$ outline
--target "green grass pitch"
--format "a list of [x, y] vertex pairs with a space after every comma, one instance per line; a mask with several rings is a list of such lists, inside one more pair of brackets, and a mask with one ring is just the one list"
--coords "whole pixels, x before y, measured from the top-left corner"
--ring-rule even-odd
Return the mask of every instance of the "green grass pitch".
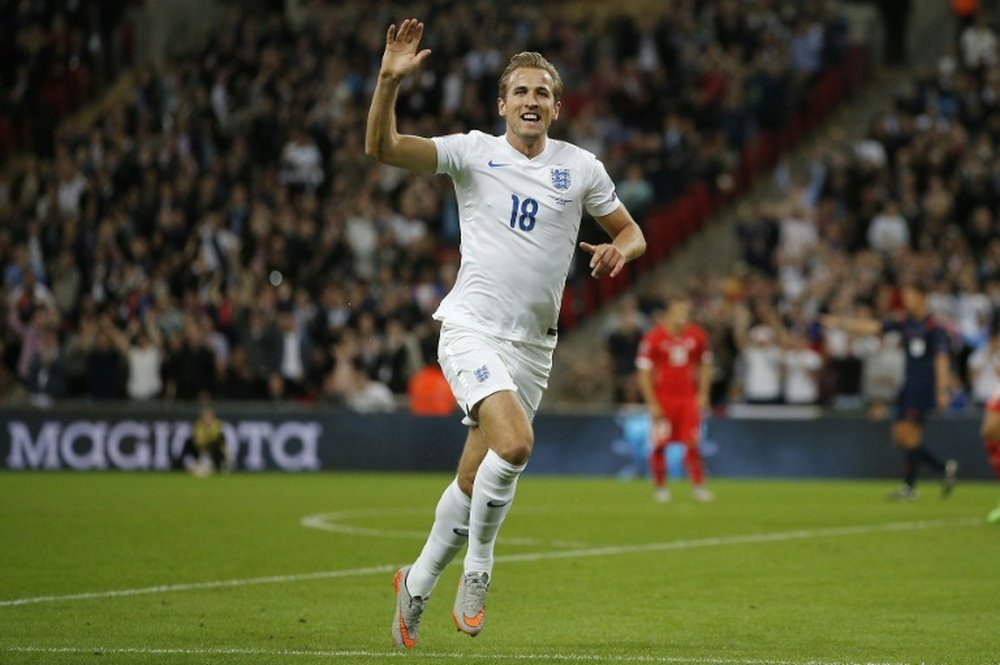
[[681, 483], [669, 505], [654, 504], [647, 484], [610, 479], [525, 476], [500, 538], [485, 630], [474, 640], [456, 632], [449, 614], [460, 566], [449, 567], [430, 601], [416, 652], [403, 654], [390, 648], [391, 572], [417, 555], [446, 476], [389, 474], [248, 475], [196, 479], [182, 475], [97, 473], [0, 474], [0, 663], [395, 663], [631, 663], [771, 665], [874, 663], [982, 664], [1000, 662], [1000, 526], [984, 522], [1000, 495], [998, 484], [964, 482], [947, 502], [939, 498], [935, 484], [924, 482], [920, 501], [887, 503], [890, 482], [715, 481], [716, 504], [695, 504]]

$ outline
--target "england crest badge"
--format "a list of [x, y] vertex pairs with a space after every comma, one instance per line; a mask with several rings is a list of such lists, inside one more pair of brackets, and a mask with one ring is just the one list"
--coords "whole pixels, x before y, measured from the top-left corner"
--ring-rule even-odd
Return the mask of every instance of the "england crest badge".
[[570, 169], [566, 168], [553, 168], [551, 171], [551, 181], [554, 188], [560, 191], [565, 191], [569, 189], [571, 184], [571, 180]]

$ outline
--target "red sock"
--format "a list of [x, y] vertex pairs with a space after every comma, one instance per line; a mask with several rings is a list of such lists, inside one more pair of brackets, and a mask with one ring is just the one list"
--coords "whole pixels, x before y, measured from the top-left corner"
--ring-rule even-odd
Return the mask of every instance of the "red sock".
[[985, 445], [989, 461], [997, 477], [1000, 478], [1000, 441], [987, 441]]
[[702, 458], [699, 447], [688, 445], [685, 456], [685, 465], [692, 484], [697, 485], [701, 485], [704, 478], [704, 472]]
[[666, 472], [665, 446], [660, 446], [653, 450], [649, 457], [649, 463], [656, 487], [665, 487]]

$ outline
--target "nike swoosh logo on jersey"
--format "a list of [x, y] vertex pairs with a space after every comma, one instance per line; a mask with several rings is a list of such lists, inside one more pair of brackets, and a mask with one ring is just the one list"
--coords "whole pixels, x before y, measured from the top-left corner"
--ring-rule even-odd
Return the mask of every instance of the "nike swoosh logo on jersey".
[[507, 163], [496, 163], [491, 160], [488, 161], [488, 166], [491, 168], [496, 168], [508, 166], [511, 164]]
[[498, 508], [502, 507], [506, 505], [510, 502], [510, 500], [500, 503], [495, 502], [492, 500], [488, 500], [487, 505], [489, 507], [494, 508]]

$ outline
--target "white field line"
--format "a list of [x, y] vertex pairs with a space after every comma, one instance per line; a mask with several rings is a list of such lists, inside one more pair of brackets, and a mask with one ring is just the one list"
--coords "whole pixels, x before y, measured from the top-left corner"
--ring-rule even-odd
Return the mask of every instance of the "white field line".
[[[369, 510], [341, 511], [308, 515], [300, 519], [300, 526], [340, 534], [388, 538], [401, 538], [426, 540], [428, 531], [413, 531], [353, 526], [339, 523], [343, 518], [381, 516], [389, 514], [428, 513], [426, 510], [411, 510], [410, 511], [371, 509]], [[546, 540], [530, 538], [501, 537], [497, 541], [505, 545], [544, 546], [578, 548], [588, 546], [585, 542], [569, 540]]]
[[586, 653], [510, 654], [419, 652], [350, 650], [277, 650], [242, 648], [129, 648], [85, 647], [28, 647], [10, 647], [6, 652], [33, 654], [143, 655], [220, 656], [237, 655], [274, 658], [290, 657], [378, 659], [399, 658], [432, 660], [491, 661], [530, 661], [604, 663], [649, 663], [669, 665], [905, 665], [897, 662], [872, 661], [793, 660], [728, 657], [599, 655]]
[[82, 593], [53, 596], [41, 596], [4, 600], [0, 601], [0, 607], [24, 605], [51, 602], [70, 601], [131, 596], [171, 592], [213, 589], [268, 584], [275, 584], [344, 577], [352, 577], [393, 572], [397, 569], [397, 565], [387, 564], [360, 568], [285, 575], [280, 575], [250, 578], [164, 585], [148, 587]]
[[[880, 533], [978, 526], [984, 522], [978, 518], [943, 519], [841, 527], [836, 527], [715, 537], [644, 544], [601, 547], [495, 556], [495, 563], [529, 562], [556, 559], [610, 556], [656, 551], [665, 551], [747, 544], [767, 543]], [[397, 569], [399, 564], [385, 564], [360, 568], [227, 580], [165, 585], [128, 589], [88, 592], [64, 595], [39, 596], [0, 600], [0, 607], [20, 606], [40, 603], [85, 600], [185, 591], [240, 587], [254, 585], [287, 583], [388, 573]]]

